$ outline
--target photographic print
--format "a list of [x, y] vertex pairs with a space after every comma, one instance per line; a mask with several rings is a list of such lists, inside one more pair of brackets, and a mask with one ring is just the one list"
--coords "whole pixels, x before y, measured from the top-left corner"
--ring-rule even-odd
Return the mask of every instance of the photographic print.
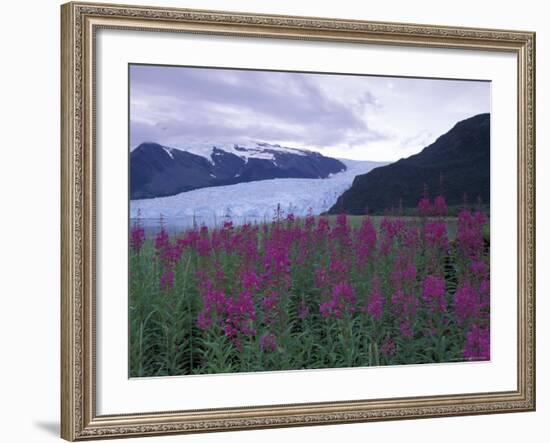
[[439, 79], [347, 74], [129, 64], [129, 377], [144, 377], [482, 361], [490, 360], [490, 142], [491, 82], [472, 79]]
[[527, 31], [232, 12], [72, 2], [61, 6], [61, 307], [61, 436], [68, 440], [166, 435], [532, 411], [536, 410], [535, 283], [535, 145], [536, 35]]

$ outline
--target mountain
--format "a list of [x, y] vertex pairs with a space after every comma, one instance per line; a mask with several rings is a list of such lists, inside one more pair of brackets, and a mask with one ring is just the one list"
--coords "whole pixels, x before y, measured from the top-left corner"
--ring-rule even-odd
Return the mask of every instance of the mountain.
[[329, 213], [344, 212], [350, 214], [380, 213], [392, 207], [398, 206], [400, 201], [404, 208], [415, 208], [426, 186], [431, 195], [439, 193], [441, 188], [448, 205], [461, 205], [465, 194], [471, 201], [476, 201], [479, 196], [484, 204], [490, 204], [490, 114], [486, 113], [459, 122], [449, 131], [419, 153], [391, 164], [376, 168], [365, 174], [359, 175], [354, 179], [352, 186], [339, 197]]
[[260, 143], [214, 144], [195, 145], [183, 148], [173, 148], [154, 143], [143, 143], [130, 153], [130, 199], [143, 199], [174, 195], [183, 192], [207, 187], [222, 186], [255, 181], [279, 178], [326, 178], [331, 175], [345, 170], [347, 166], [339, 160], [324, 156], [316, 152], [285, 147], [276, 144]]

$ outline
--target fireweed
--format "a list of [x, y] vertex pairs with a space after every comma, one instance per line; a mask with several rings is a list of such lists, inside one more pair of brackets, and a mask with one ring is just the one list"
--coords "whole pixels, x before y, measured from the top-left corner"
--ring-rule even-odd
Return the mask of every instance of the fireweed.
[[[260, 225], [246, 224], [237, 227], [228, 218], [217, 228], [197, 227], [171, 237], [162, 225], [157, 235], [147, 239], [138, 219], [130, 231], [130, 369], [131, 376], [145, 376], [260, 371], [481, 360], [490, 359], [490, 289], [489, 243], [485, 233], [488, 227], [488, 215], [463, 209], [457, 219], [448, 218], [446, 201], [440, 195], [431, 201], [426, 194], [418, 204], [418, 217], [349, 217], [345, 215], [298, 218], [278, 207], [271, 222]], [[450, 236], [449, 223], [456, 223], [456, 238]]]
[[141, 225], [139, 217], [133, 225], [130, 234], [130, 245], [132, 250], [135, 254], [139, 254], [140, 251], [145, 241], [145, 231]]

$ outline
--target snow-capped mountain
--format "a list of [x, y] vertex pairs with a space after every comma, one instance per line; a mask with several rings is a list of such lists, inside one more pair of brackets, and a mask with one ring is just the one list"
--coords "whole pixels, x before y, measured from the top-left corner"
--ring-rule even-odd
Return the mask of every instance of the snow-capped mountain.
[[174, 148], [207, 158], [209, 161], [213, 162], [214, 148], [236, 155], [242, 158], [247, 162], [249, 158], [275, 160], [275, 154], [280, 153], [307, 156], [315, 153], [309, 150], [286, 147], [276, 144], [272, 144], [264, 142], [259, 142], [244, 140], [234, 142], [221, 140], [215, 141], [205, 141], [199, 142], [195, 141], [184, 145], [175, 144]]
[[223, 186], [280, 178], [296, 178], [313, 179], [326, 178], [331, 175], [346, 170], [346, 165], [339, 160], [324, 156], [317, 152], [286, 147], [275, 144], [256, 142], [242, 143], [207, 143], [188, 146], [169, 147], [154, 143], [143, 143], [130, 153], [130, 191], [131, 199], [143, 199], [174, 195], [184, 192], [202, 188]]
[[326, 212], [343, 192], [350, 187], [356, 175], [367, 173], [374, 168], [388, 164], [383, 162], [340, 160], [346, 165], [346, 170], [332, 175], [324, 179], [284, 178], [249, 182], [220, 187], [211, 187], [184, 192], [174, 196], [150, 199], [132, 200], [130, 207], [130, 217], [135, 219], [139, 216], [142, 224], [153, 229], [158, 227], [160, 217], [163, 217], [165, 225], [172, 231], [184, 230], [196, 223], [211, 226], [220, 225], [225, 217], [230, 217], [235, 223], [271, 221], [278, 206], [286, 213], [291, 212], [297, 216], [303, 216], [310, 212], [314, 215]]

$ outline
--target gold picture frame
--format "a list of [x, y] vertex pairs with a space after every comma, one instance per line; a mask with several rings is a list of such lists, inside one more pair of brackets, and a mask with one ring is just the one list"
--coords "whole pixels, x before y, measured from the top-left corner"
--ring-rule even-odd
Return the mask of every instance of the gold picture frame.
[[[62, 77], [61, 180], [61, 287], [61, 436], [69, 441], [103, 438], [220, 431], [328, 424], [527, 411], [535, 411], [535, 34], [530, 32], [303, 17], [72, 2], [61, 6], [61, 73]], [[454, 48], [512, 52], [518, 56], [518, 142], [517, 146], [518, 168], [518, 275], [517, 304], [518, 308], [517, 387], [515, 391], [451, 395], [296, 404], [146, 413], [101, 416], [96, 414], [95, 363], [95, 262], [96, 250], [95, 221], [95, 103], [94, 36], [100, 28], [290, 39], [416, 46], [432, 48]]]

